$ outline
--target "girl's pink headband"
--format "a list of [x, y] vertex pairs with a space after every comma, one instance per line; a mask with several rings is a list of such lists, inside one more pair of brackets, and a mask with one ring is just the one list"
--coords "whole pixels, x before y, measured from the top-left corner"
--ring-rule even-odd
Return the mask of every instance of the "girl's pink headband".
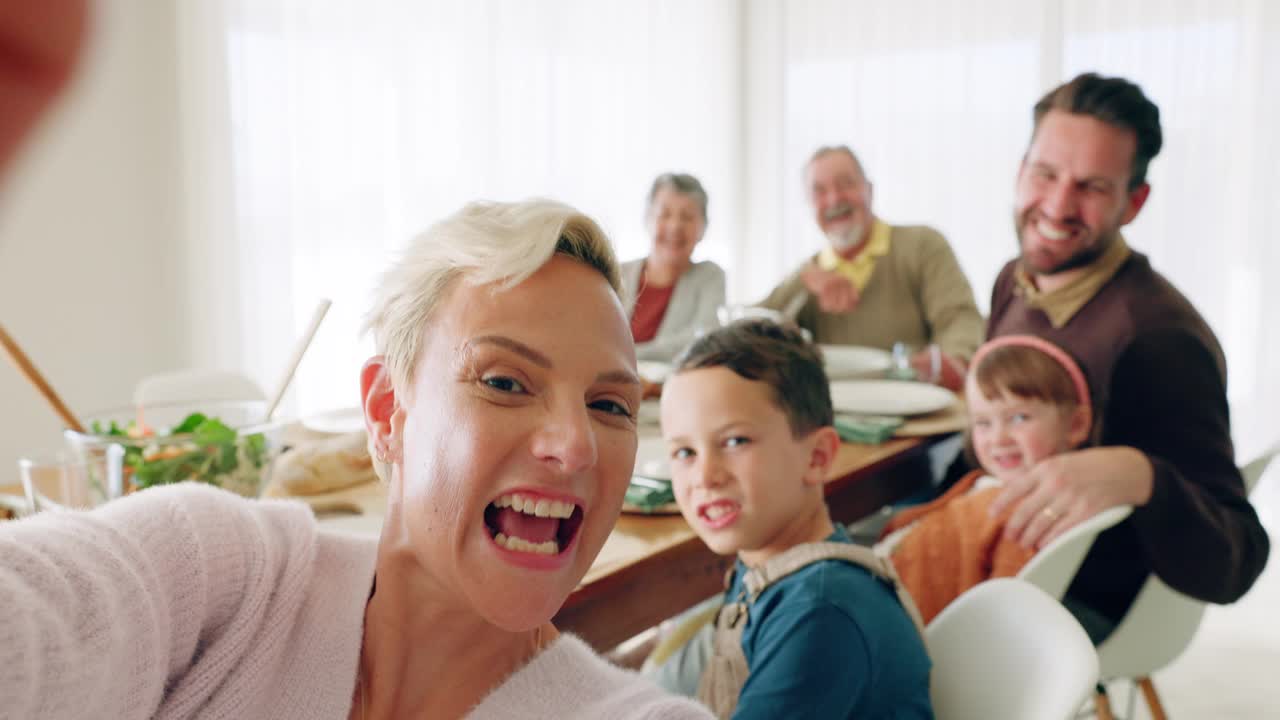
[[1010, 346], [1021, 346], [1036, 349], [1056, 360], [1066, 371], [1076, 390], [1079, 404], [1085, 411], [1088, 427], [1092, 427], [1092, 408], [1090, 392], [1084, 375], [1080, 367], [1066, 352], [1056, 345], [1039, 337], [1031, 335], [1007, 335], [991, 339], [978, 348], [970, 362], [970, 369], [975, 371], [986, 355], [996, 348]]

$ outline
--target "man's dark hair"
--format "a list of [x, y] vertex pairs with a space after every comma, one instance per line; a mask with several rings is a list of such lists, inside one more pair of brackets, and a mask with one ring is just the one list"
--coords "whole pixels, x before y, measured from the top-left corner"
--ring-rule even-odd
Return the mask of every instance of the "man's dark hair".
[[1158, 109], [1136, 84], [1119, 77], [1103, 77], [1093, 73], [1084, 73], [1050, 91], [1037, 102], [1034, 108], [1034, 132], [1038, 132], [1042, 119], [1050, 110], [1058, 110], [1073, 114], [1089, 116], [1107, 124], [1134, 132], [1137, 143], [1132, 163], [1128, 189], [1132, 190], [1145, 183], [1149, 163], [1159, 153], [1163, 142]]
[[833, 424], [833, 412], [829, 386], [820, 350], [805, 339], [797, 327], [762, 319], [744, 319], [710, 332], [697, 339], [678, 356], [674, 363], [676, 373], [705, 368], [724, 367], [746, 379], [766, 383], [770, 388], [774, 404], [786, 414], [793, 436], [800, 438], [819, 428]]

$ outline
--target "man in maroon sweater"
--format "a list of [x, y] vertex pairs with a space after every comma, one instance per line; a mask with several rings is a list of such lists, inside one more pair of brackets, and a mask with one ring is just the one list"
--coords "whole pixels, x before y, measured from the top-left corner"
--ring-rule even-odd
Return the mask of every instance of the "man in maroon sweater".
[[1188, 300], [1152, 267], [1145, 256], [1127, 248], [1119, 229], [1136, 218], [1150, 192], [1145, 170], [1162, 145], [1158, 108], [1136, 86], [1122, 79], [1084, 74], [1050, 92], [1035, 105], [1033, 137], [1017, 176], [1015, 218], [1021, 256], [1005, 265], [994, 286], [987, 337], [1026, 332], [1054, 341], [1078, 359], [1089, 378], [1100, 423], [1097, 446], [1050, 458], [1005, 490], [991, 511], [1016, 506], [1005, 532], [1030, 547], [1041, 547], [1083, 520], [1110, 506], [1129, 504], [1136, 508], [1129, 519], [1099, 536], [1068, 591], [1066, 602], [1098, 643], [1124, 615], [1150, 571], [1181, 592], [1209, 602], [1232, 603], [1248, 590], [1265, 565], [1270, 543], [1247, 496], [1235, 462], [1229, 424], [1225, 359], [1215, 335]]

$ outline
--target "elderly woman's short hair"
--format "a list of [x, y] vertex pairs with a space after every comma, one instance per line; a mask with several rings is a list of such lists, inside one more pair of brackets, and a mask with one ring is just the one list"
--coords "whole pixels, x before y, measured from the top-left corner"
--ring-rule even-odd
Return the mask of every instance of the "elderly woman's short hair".
[[466, 206], [412, 239], [401, 257], [386, 271], [376, 289], [374, 305], [366, 317], [366, 328], [373, 333], [378, 353], [384, 355], [395, 389], [404, 393], [414, 375], [425, 328], [450, 286], [459, 280], [474, 285], [497, 283], [498, 290], [512, 287], [524, 281], [559, 253], [597, 269], [620, 297], [621, 291], [619, 268], [610, 240], [594, 220], [566, 205], [546, 199], [513, 203], [477, 202]]
[[704, 225], [708, 222], [708, 205], [709, 199], [707, 193], [698, 179], [692, 175], [681, 173], [664, 173], [656, 178], [651, 188], [646, 209], [646, 214], [652, 210], [653, 203], [656, 196], [662, 189], [668, 189], [692, 199], [700, 208]]

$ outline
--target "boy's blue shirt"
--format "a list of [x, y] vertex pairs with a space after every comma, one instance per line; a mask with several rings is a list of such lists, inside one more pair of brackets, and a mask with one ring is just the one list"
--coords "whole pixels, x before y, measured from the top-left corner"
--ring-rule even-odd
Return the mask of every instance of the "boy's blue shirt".
[[[820, 718], [836, 720], [846, 718], [933, 718], [929, 697], [930, 663], [921, 638], [890, 587], [859, 566], [835, 559], [812, 564], [770, 586], [751, 605], [742, 640], [750, 673], [732, 718]], [[725, 598], [730, 603], [743, 594], [742, 579], [747, 567], [739, 560]], [[838, 525], [828, 542], [851, 542], [845, 531]]]

